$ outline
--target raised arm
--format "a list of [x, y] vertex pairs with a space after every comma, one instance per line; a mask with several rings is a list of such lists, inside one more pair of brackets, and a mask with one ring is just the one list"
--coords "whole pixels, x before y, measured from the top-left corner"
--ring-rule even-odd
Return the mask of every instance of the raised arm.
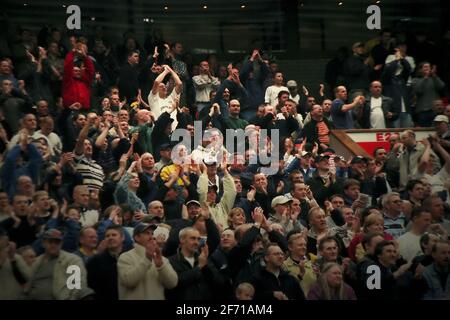
[[178, 75], [177, 74], [173, 69], [168, 66], [165, 66], [165, 69], [168, 69], [171, 74], [173, 78], [175, 83], [175, 87], [174, 89], [178, 95], [179, 94], [180, 94], [182, 90], [182, 82]]
[[74, 149], [75, 155], [82, 155], [84, 151], [84, 142], [88, 135], [89, 130], [92, 125], [94, 124], [95, 120], [95, 116], [94, 114], [90, 114], [83, 128], [80, 132]]
[[160, 83], [162, 83], [164, 79], [170, 71], [169, 70], [166, 65], [165, 67], [164, 65], [164, 71], [158, 75], [153, 84], [153, 86], [151, 92], [154, 95], [156, 95], [158, 91], [158, 87]]
[[435, 150], [444, 158], [445, 168], [448, 174], [449, 172], [450, 174], [450, 155], [439, 142], [438, 138], [433, 136], [431, 142], [434, 149]]
[[349, 104], [345, 104], [341, 107], [341, 111], [343, 112], [347, 112], [356, 107], [357, 106], [362, 105], [364, 102], [364, 97], [362, 96], [358, 96], [354, 98], [353, 102]]
[[105, 122], [105, 125], [102, 132], [101, 133], [97, 138], [95, 144], [96, 147], [99, 148], [102, 146], [106, 139], [110, 128], [110, 126], [109, 122]]

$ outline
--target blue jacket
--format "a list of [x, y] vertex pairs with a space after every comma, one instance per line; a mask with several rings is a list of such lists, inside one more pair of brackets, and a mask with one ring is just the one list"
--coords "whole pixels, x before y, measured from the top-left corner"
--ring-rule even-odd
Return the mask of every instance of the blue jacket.
[[125, 173], [125, 174], [118, 183], [114, 195], [116, 203], [120, 205], [121, 204], [127, 203], [130, 207], [133, 212], [136, 210], [142, 210], [145, 214], [147, 211], [147, 209], [142, 201], [135, 192], [130, 191], [128, 188], [128, 183], [131, 177], [130, 173]]
[[27, 149], [27, 153], [29, 160], [26, 164], [20, 167], [16, 167], [16, 161], [21, 153], [21, 149], [20, 145], [14, 146], [8, 153], [5, 159], [1, 174], [1, 179], [3, 188], [8, 194], [9, 198], [12, 198], [14, 196], [16, 187], [16, 182], [19, 177], [23, 175], [29, 176], [33, 181], [34, 184], [37, 184], [37, 179], [39, 171], [42, 161], [42, 157], [40, 153], [36, 147], [32, 144], [28, 144]]
[[427, 284], [428, 289], [423, 298], [425, 300], [435, 300], [450, 299], [450, 270], [447, 266], [447, 279], [445, 291], [443, 289], [441, 285], [440, 278], [437, 272], [435, 264], [434, 263], [425, 268], [423, 275], [423, 277]]
[[[53, 218], [48, 220], [45, 226], [45, 230], [54, 229], [60, 229], [63, 233], [63, 239], [62, 250], [72, 253], [78, 249], [78, 244], [79, 236], [81, 228], [81, 224], [74, 220], [70, 219], [66, 219], [62, 224], [60, 220]], [[33, 244], [32, 246], [37, 255], [44, 253], [44, 249], [42, 245], [42, 236], [40, 236]]]

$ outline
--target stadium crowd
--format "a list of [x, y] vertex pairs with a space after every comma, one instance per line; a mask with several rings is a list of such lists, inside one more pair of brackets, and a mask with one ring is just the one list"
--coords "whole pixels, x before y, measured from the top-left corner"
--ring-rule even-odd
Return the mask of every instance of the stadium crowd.
[[[1, 151], [0, 234], [0, 299], [64, 299], [273, 300], [308, 299], [313, 300], [450, 299], [450, 220], [450, 109], [446, 97], [446, 84], [441, 80], [434, 55], [425, 36], [417, 35], [418, 42], [411, 49], [386, 29], [375, 39], [353, 44], [349, 54], [342, 47], [327, 65], [324, 84], [318, 84], [318, 95], [313, 95], [298, 80], [286, 79], [272, 56], [255, 48], [239, 62], [221, 64], [215, 54], [195, 61], [184, 54], [181, 42], [147, 41], [143, 47], [130, 32], [119, 46], [106, 42], [99, 27], [93, 36], [66, 34], [57, 28], [43, 28], [38, 34], [26, 28], [16, 30], [3, 28], [0, 50], [0, 147]], [[330, 130], [353, 128], [406, 128], [390, 136], [390, 149], [378, 147], [371, 158], [356, 155], [347, 160], [330, 148]], [[243, 143], [225, 133], [243, 129], [249, 138], [242, 153], [226, 149]], [[420, 142], [411, 127], [434, 127], [435, 133]], [[276, 154], [280, 154], [268, 164], [261, 161], [261, 154]], [[179, 143], [179, 128], [187, 132], [188, 139]], [[264, 170], [276, 168], [274, 174], [267, 175]], [[202, 136], [194, 134], [201, 125]]]

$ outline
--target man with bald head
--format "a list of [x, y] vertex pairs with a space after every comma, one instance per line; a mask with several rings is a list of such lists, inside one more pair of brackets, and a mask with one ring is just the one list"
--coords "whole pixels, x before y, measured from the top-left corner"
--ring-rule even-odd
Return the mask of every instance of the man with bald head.
[[49, 145], [48, 138], [44, 135], [43, 134], [36, 131], [37, 127], [37, 120], [35, 115], [31, 113], [28, 113], [24, 115], [20, 121], [21, 128], [22, 130], [16, 133], [11, 139], [8, 145], [8, 150], [10, 150], [15, 146], [21, 142], [21, 136], [22, 132], [25, 132], [28, 136], [34, 140], [41, 139], [45, 139]]
[[23, 175], [18, 177], [16, 185], [16, 194], [24, 195], [30, 198], [32, 198], [35, 192], [35, 186], [31, 178], [27, 175]]
[[390, 98], [382, 95], [382, 84], [378, 81], [373, 81], [370, 86], [370, 94], [366, 97], [364, 106], [359, 111], [357, 117], [362, 128], [369, 129], [384, 129], [393, 127], [393, 122], [398, 118], [398, 110], [394, 110], [393, 100]]
[[137, 125], [130, 130], [130, 134], [139, 133], [137, 142], [134, 146], [136, 153], [141, 154], [147, 152], [152, 153], [153, 149], [151, 139], [151, 135], [153, 128], [153, 120], [154, 115], [150, 111], [145, 109], [142, 109], [137, 112], [136, 117]]
[[240, 113], [240, 107], [241, 109], [240, 102], [236, 99], [232, 99], [229, 104], [228, 108], [229, 114], [229, 116], [225, 121], [227, 127], [226, 129], [230, 128], [231, 129], [240, 129], [244, 130], [247, 125], [248, 125], [248, 121], [244, 120], [239, 117]]
[[99, 213], [96, 209], [88, 209], [90, 197], [90, 191], [86, 185], [77, 185], [73, 191], [73, 205], [79, 208], [81, 213], [80, 222], [83, 227], [92, 227], [98, 222], [99, 218]]
[[335, 90], [335, 96], [336, 98], [333, 102], [331, 108], [331, 116], [336, 129], [350, 129], [354, 128], [354, 122], [353, 117], [354, 109], [363, 105], [365, 101], [364, 102], [364, 97], [360, 95], [355, 97], [351, 103], [346, 103], [348, 96], [346, 87], [342, 86], [338, 86]]
[[165, 213], [163, 203], [160, 201], [157, 200], [150, 202], [148, 206], [148, 211], [149, 215], [160, 218], [161, 222], [164, 221], [165, 217]]
[[212, 90], [216, 90], [219, 86], [220, 82], [218, 78], [212, 75], [208, 61], [200, 61], [200, 74], [192, 78], [193, 83], [195, 90], [197, 110], [200, 112], [203, 108], [210, 106], [210, 94]]
[[333, 125], [331, 123], [328, 119], [324, 117], [323, 108], [319, 105], [314, 105], [310, 113], [312, 119], [307, 123], [305, 124], [302, 133], [304, 138], [306, 138], [308, 142], [312, 144], [317, 143], [319, 146], [321, 152], [327, 148], [328, 148], [330, 142], [329, 137], [330, 130], [333, 129]]

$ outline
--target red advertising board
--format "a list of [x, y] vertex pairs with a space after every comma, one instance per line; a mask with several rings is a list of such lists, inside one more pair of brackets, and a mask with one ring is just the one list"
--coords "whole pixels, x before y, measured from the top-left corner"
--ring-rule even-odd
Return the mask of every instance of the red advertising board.
[[[349, 137], [363, 148], [365, 149], [368, 154], [372, 155], [375, 148], [379, 147], [383, 147], [388, 151], [390, 146], [389, 141], [390, 136], [394, 133], [401, 133], [397, 131], [393, 131], [383, 130], [382, 132], [378, 132], [373, 130], [350, 130], [346, 132]], [[435, 131], [432, 130], [415, 130], [416, 138], [419, 141], [427, 137]]]

